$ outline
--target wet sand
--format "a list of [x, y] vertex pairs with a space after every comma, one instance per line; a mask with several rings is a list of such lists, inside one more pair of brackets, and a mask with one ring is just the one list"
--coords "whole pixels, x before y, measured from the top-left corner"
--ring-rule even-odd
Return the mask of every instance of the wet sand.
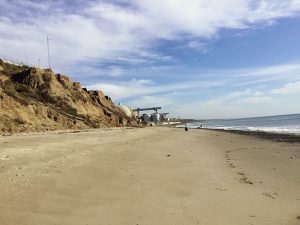
[[191, 224], [214, 225], [295, 225], [300, 224], [300, 144], [270, 141], [251, 136], [222, 132], [196, 129], [186, 132], [182, 129], [158, 128], [145, 129], [116, 129], [96, 130], [74, 133], [48, 133], [23, 136], [0, 137], [0, 225], [33, 225], [37, 224], [66, 225], [178, 225]]

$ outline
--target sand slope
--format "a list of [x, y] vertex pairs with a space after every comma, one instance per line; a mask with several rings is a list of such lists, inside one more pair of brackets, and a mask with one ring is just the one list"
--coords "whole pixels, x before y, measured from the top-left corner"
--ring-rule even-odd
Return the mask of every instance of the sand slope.
[[95, 130], [77, 133], [57, 134], [53, 133], [30, 136], [0, 137], [0, 225], [62, 224], [83, 225], [127, 225], [182, 225], [186, 224], [221, 225], [267, 225], [286, 224], [293, 225], [300, 224], [300, 187], [300, 144], [277, 143], [242, 135], [200, 130], [192, 130], [185, 132], [181, 129], [155, 128], [145, 129], [119, 129]]

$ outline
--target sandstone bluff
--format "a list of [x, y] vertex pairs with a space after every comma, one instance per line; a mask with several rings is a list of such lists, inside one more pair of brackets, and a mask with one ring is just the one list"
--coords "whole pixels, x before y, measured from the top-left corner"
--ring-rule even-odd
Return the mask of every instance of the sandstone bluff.
[[43, 131], [63, 129], [81, 129], [107, 127], [130, 126], [136, 126], [137, 124], [135, 120], [126, 116], [112, 101], [107, 95], [106, 97], [102, 91], [89, 91], [81, 86], [79, 82], [74, 82], [66, 76], [59, 74], [54, 74], [51, 69], [42, 69], [33, 67], [19, 66], [7, 63], [0, 60], [0, 134], [20, 132], [28, 132]]

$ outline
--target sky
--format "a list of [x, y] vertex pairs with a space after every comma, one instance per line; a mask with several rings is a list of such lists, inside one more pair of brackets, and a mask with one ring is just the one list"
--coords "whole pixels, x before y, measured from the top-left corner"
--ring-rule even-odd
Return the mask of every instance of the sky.
[[300, 113], [300, 0], [134, 0], [0, 0], [0, 57], [12, 58], [35, 66], [48, 67], [47, 42], [47, 34], [50, 39], [51, 68], [57, 73], [65, 74], [89, 89], [98, 89], [110, 96], [116, 104], [120, 103], [135, 107], [146, 107], [161, 106], [163, 112], [169, 112], [171, 117], [202, 119], [221, 118], [237, 118]]

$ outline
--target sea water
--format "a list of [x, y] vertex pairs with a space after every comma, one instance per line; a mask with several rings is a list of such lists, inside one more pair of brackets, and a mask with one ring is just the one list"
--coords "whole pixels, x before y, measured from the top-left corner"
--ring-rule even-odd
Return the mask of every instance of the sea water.
[[199, 120], [188, 123], [187, 126], [191, 128], [197, 128], [202, 126], [203, 128], [216, 129], [232, 130], [253, 131], [260, 131], [276, 133], [295, 134], [300, 135], [300, 114], [294, 114], [290, 115], [285, 115], [262, 117], [249, 118], [233, 119], [223, 119], [203, 120]]

